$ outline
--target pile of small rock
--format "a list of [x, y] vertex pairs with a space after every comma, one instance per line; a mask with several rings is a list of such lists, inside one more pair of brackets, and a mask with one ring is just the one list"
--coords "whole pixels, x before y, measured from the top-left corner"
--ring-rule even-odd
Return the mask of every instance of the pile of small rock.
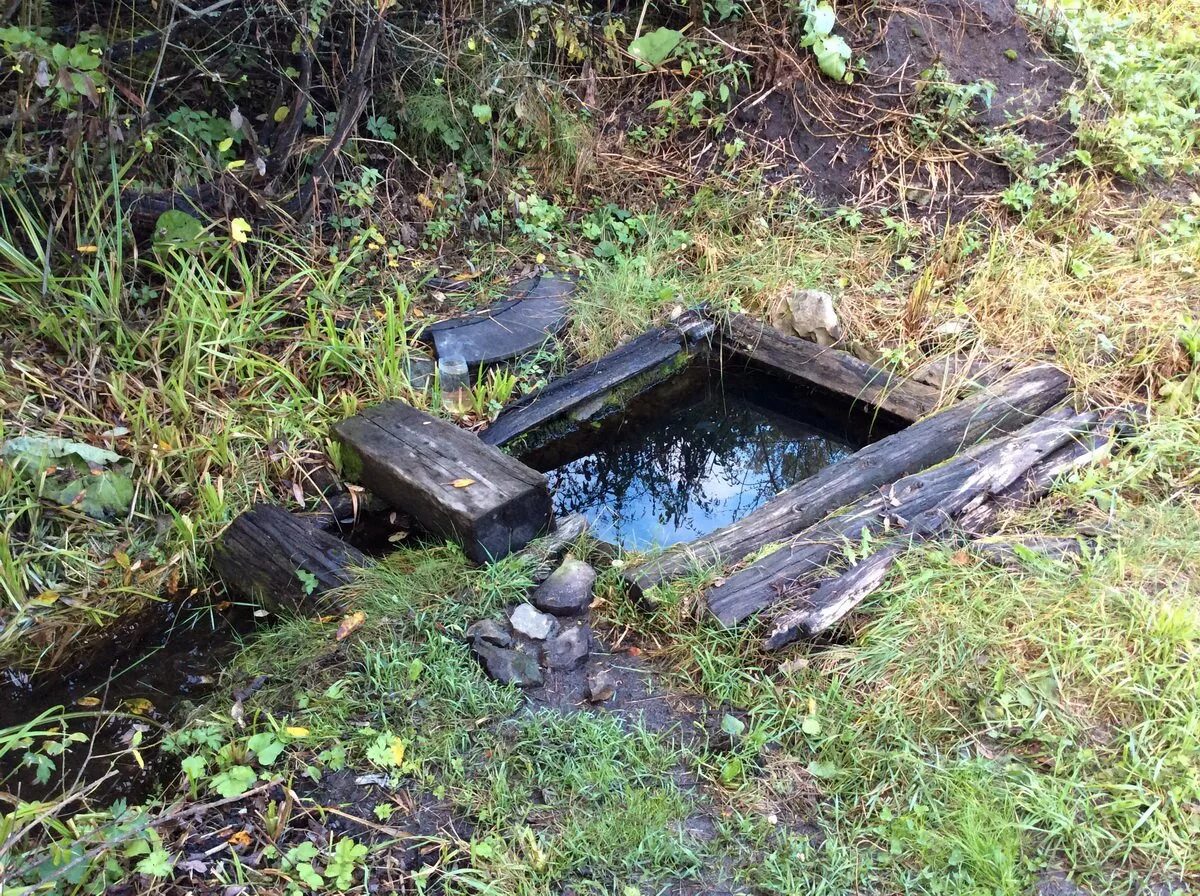
[[495, 680], [525, 688], [541, 687], [544, 683], [547, 670], [574, 670], [585, 664], [594, 645], [589, 613], [596, 576], [595, 570], [585, 562], [569, 557], [532, 593], [528, 602], [513, 607], [504, 618], [480, 620], [469, 627], [465, 635], [488, 672]]

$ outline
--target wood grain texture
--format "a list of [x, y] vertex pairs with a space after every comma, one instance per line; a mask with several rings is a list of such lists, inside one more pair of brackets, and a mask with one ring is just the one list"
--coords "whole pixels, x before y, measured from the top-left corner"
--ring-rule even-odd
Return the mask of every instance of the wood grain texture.
[[[1015, 484], [1037, 462], [1073, 440], [1095, 422], [1096, 414], [1076, 414], [1062, 407], [1026, 427], [1014, 436], [997, 439], [976, 447], [939, 466], [897, 481], [879, 494], [871, 494], [800, 534], [766, 557], [737, 572], [707, 593], [708, 610], [724, 625], [733, 626], [782, 599], [795, 598], [810, 590], [832, 556], [849, 543], [858, 543], [866, 532], [876, 537], [901, 532], [909, 540], [923, 540], [941, 531], [958, 516]], [[784, 624], [803, 630], [821, 609], [806, 601]]]
[[649, 331], [600, 359], [551, 382], [544, 388], [523, 398], [500, 414], [480, 437], [485, 443], [498, 447], [559, 418], [579, 407], [607, 394], [621, 385], [668, 363], [685, 351], [682, 334], [675, 327], [664, 327]]
[[311, 522], [274, 505], [259, 504], [242, 514], [225, 530], [214, 552], [214, 566], [230, 594], [257, 602], [270, 609], [315, 614], [327, 613], [336, 609], [336, 602], [326, 597], [326, 593], [348, 583], [354, 568], [364, 566], [368, 561], [360, 552], [345, 542], [323, 531]]
[[953, 406], [873, 444], [797, 483], [741, 520], [687, 544], [673, 548], [622, 575], [625, 584], [635, 597], [644, 598], [651, 588], [696, 569], [736, 562], [772, 543], [788, 539], [839, 508], [897, 480], [947, 460], [961, 450], [991, 436], [1012, 432], [1065, 398], [1070, 380], [1066, 375], [1051, 367], [1038, 367], [1019, 373]]
[[898, 379], [844, 351], [823, 347], [811, 342], [779, 333], [768, 324], [746, 315], [733, 314], [718, 331], [718, 342], [723, 351], [750, 361], [779, 375], [798, 379], [854, 402], [867, 404], [906, 423], [912, 423], [935, 410], [939, 404], [940, 391], [925, 384]]
[[388, 402], [340, 422], [334, 433], [349, 451], [348, 466], [364, 486], [435, 534], [458, 541], [470, 559], [483, 564], [518, 550], [549, 529], [553, 517], [547, 478], [449, 422], [433, 417], [400, 402]]

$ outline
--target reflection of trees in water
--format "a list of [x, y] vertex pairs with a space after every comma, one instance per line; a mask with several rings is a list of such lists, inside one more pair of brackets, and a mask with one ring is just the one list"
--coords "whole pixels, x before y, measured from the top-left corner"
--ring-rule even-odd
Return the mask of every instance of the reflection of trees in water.
[[[594, 518], [601, 508], [617, 520], [648, 516], [664, 527], [677, 528], [689, 522], [704, 532], [750, 512], [783, 489], [848, 453], [848, 448], [794, 420], [745, 404], [727, 404], [718, 398], [666, 413], [659, 420], [622, 432], [595, 452], [580, 458], [549, 474], [560, 513], [583, 512]], [[715, 518], [712, 526], [703, 527], [703, 521]]]

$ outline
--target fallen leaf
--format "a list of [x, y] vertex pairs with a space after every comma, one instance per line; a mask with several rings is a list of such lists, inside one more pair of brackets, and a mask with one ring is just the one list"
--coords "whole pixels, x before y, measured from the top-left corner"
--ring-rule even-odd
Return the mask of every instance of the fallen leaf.
[[229, 837], [227, 842], [234, 848], [245, 848], [251, 845], [252, 841], [251, 835], [244, 829], [235, 833]]
[[136, 715], [148, 715], [154, 712], [155, 706], [149, 699], [143, 698], [132, 698], [125, 701], [123, 705], [128, 711]]
[[32, 599], [32, 602], [42, 606], [48, 606], [54, 603], [58, 600], [59, 596], [58, 592], [48, 590], [41, 593]]
[[101, 701], [100, 698], [93, 696], [84, 696], [75, 701], [75, 706], [86, 707], [95, 707], [101, 705]]
[[468, 487], [476, 482], [476, 480], [468, 478], [462, 478], [454, 480], [450, 484], [455, 488], [464, 488]]
[[335, 637], [338, 642], [343, 640], [363, 625], [366, 617], [364, 612], [358, 611], [345, 616], [339, 624]]
[[300, 726], [289, 726], [284, 729], [286, 734], [291, 737], [298, 738], [307, 737], [310, 733], [308, 728]]
[[970, 556], [966, 551], [960, 549], [951, 556], [950, 561], [952, 565], [961, 567], [970, 564]]
[[243, 244], [247, 242], [252, 231], [252, 226], [244, 218], [239, 217], [232, 219], [230, 225], [230, 235], [232, 240], [236, 243]]

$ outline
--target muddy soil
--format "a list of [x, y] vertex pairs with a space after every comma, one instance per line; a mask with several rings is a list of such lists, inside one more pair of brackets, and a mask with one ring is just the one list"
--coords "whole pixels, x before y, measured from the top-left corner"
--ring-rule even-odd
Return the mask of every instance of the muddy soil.
[[[1050, 57], [1020, 17], [1012, 0], [927, 0], [901, 9], [886, 8], [863, 14], [859, 22], [846, 21], [856, 56], [865, 59], [867, 70], [850, 85], [834, 84], [819, 74], [810, 53], [800, 48], [776, 53], [764, 82], [765, 93], [742, 104], [733, 123], [752, 139], [755, 149], [775, 161], [772, 178], [793, 180], [820, 201], [832, 205], [881, 206], [904, 201], [913, 212], [958, 217], [1013, 181], [1013, 172], [979, 144], [983, 132], [1011, 130], [1039, 148], [1039, 159], [1054, 158], [1071, 145], [1073, 130], [1062, 104], [1076, 75], [1059, 61]], [[922, 92], [922, 73], [941, 65], [948, 81], [962, 86], [986, 81], [995, 86], [989, 104], [978, 97], [950, 140], [922, 141], [918, 115], [935, 116], [928, 90]]]

